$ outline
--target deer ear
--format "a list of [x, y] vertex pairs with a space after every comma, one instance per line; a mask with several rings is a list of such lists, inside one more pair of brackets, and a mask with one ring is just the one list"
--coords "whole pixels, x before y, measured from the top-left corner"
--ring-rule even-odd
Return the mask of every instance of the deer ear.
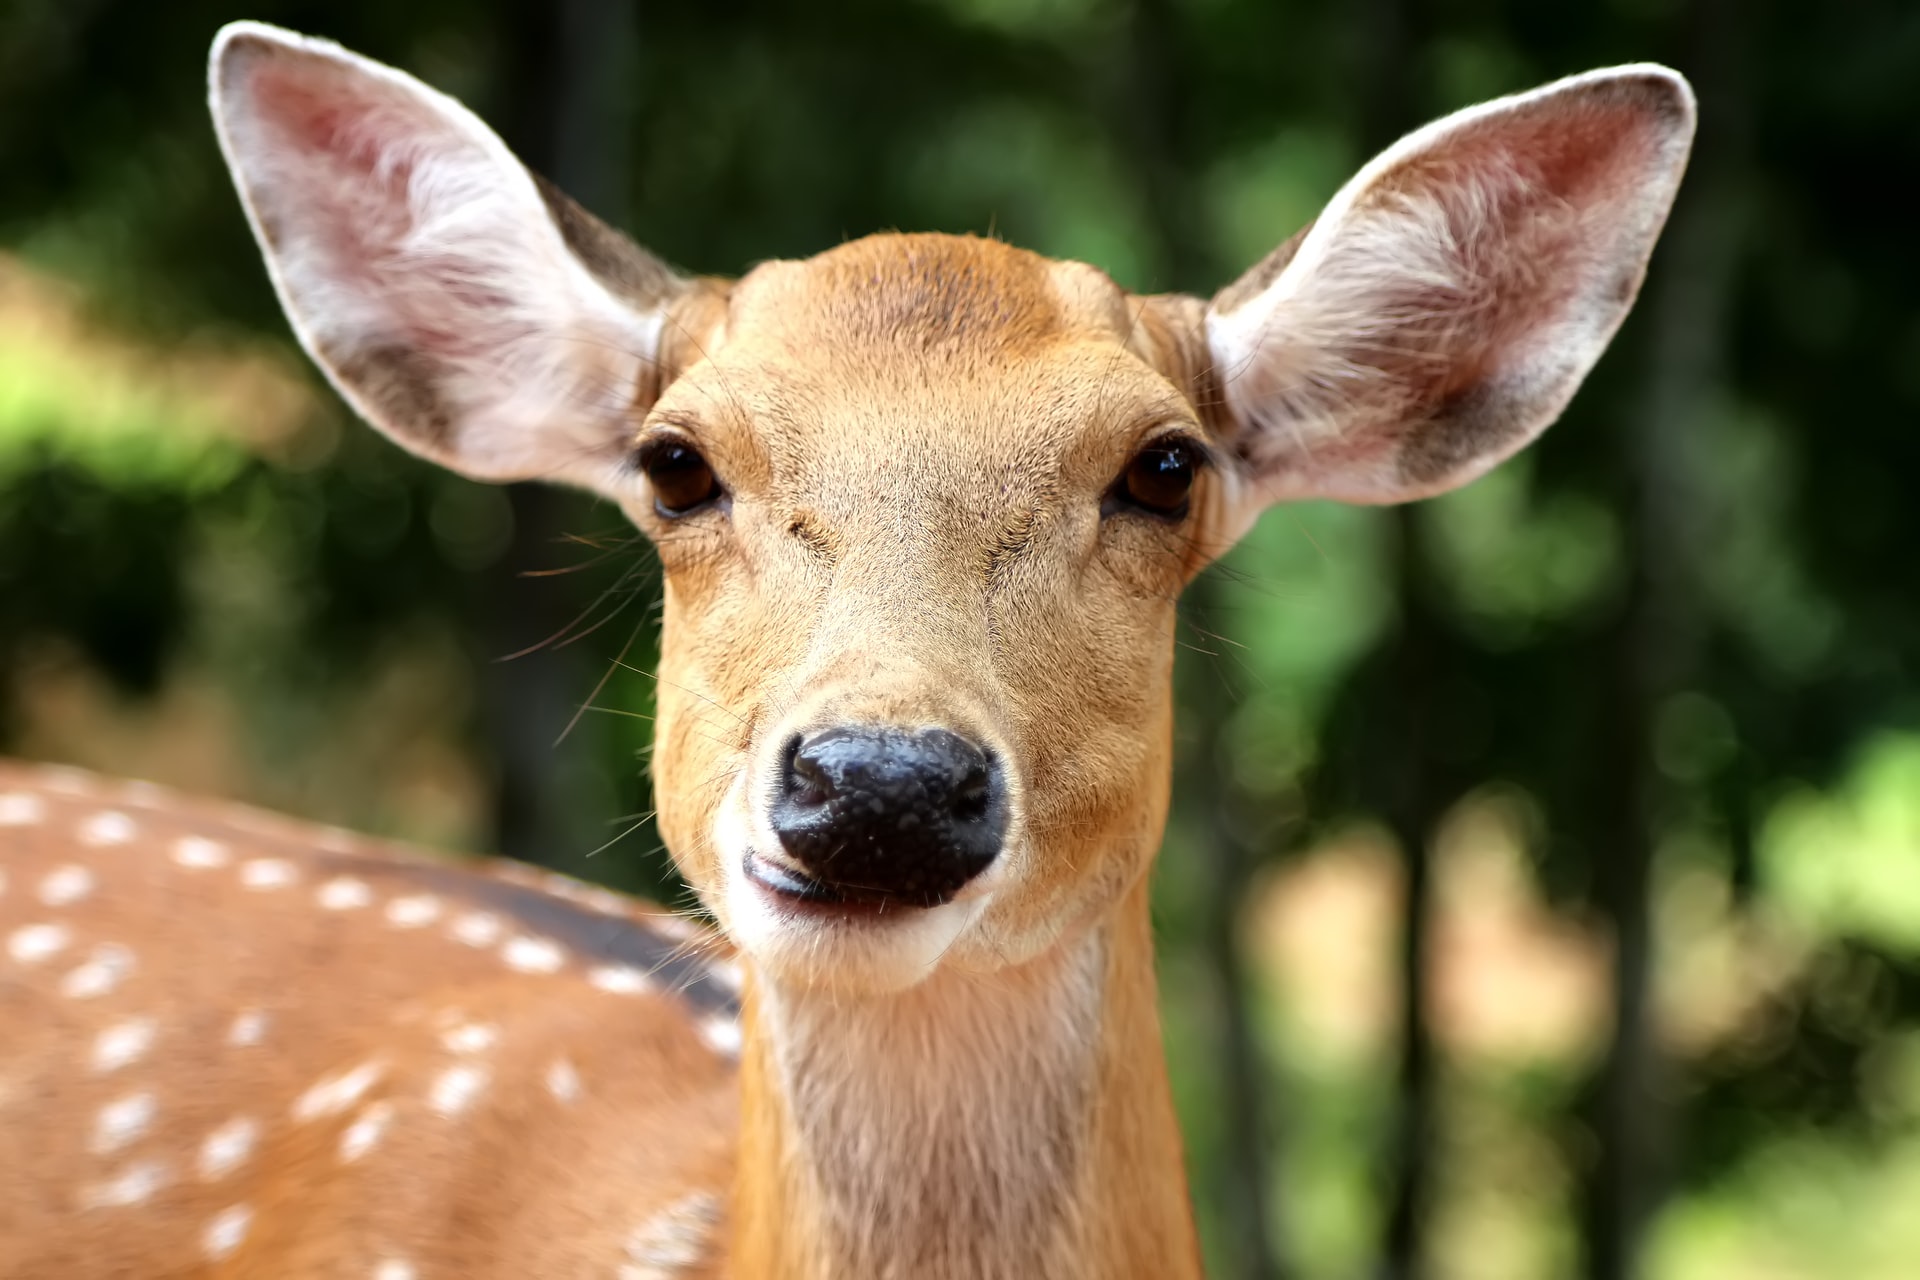
[[401, 446], [482, 480], [552, 478], [604, 489], [616, 485], [637, 403], [650, 387], [666, 308], [688, 287], [685, 281], [529, 173], [471, 111], [410, 77], [327, 43], [251, 22], [223, 28], [212, 48], [209, 95], [220, 142], [287, 316], [304, 347], [354, 408]]
[[1694, 128], [1694, 100], [1685, 79], [1659, 66], [1632, 66], [1590, 73], [1460, 112], [1412, 134], [1378, 157], [1340, 191], [1313, 225], [1216, 297], [1205, 312], [1206, 340], [1253, 493], [1265, 502], [1311, 496], [1378, 504], [1422, 497], [1464, 484], [1529, 442], [1558, 416], [1629, 310], [1683, 172]]

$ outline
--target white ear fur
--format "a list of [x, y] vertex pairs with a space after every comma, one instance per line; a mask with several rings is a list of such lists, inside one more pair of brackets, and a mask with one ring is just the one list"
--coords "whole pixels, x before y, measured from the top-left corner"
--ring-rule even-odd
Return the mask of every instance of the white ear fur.
[[454, 100], [401, 73], [326, 42], [244, 21], [221, 29], [210, 59], [210, 100], [219, 139], [284, 308], [300, 341], [354, 408], [403, 446], [454, 469], [483, 479], [555, 478], [602, 489], [616, 486], [638, 384], [657, 355], [665, 308], [685, 283], [535, 180], [481, 121]]
[[1694, 128], [1694, 99], [1683, 77], [1643, 64], [1593, 72], [1459, 112], [1411, 134], [1369, 164], [1339, 192], [1312, 226], [1215, 298], [1205, 317], [1207, 339], [1235, 426], [1249, 494], [1261, 503], [1309, 496], [1386, 503], [1425, 496], [1471, 480], [1531, 440], [1557, 417], [1628, 312], [1683, 172]]

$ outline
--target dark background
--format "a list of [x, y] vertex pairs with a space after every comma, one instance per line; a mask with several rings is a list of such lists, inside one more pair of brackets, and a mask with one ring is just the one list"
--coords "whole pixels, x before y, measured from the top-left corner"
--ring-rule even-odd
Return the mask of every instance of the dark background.
[[1131, 288], [1212, 291], [1302, 224], [1369, 153], [1435, 114], [1599, 64], [1659, 59], [1688, 73], [1702, 98], [1696, 157], [1639, 308], [1575, 405], [1539, 447], [1462, 493], [1406, 511], [1283, 508], [1191, 592], [1183, 628], [1180, 799], [1157, 881], [1169, 1043], [1212, 1275], [1895, 1280], [1920, 1263], [1920, 377], [1920, 7], [1907, 0], [1618, 0], [1574, 6], [1492, 0], [815, 0], [811, 3], [268, 3], [0, 0], [0, 749], [154, 778], [451, 847], [505, 852], [678, 901], [651, 825], [644, 763], [657, 569], [611, 510], [566, 493], [484, 489], [431, 471], [354, 424], [294, 352], [216, 152], [202, 101], [205, 50], [220, 21], [245, 15], [332, 37], [455, 93], [583, 202], [688, 270], [728, 274], [882, 228], [973, 230], [1100, 265]]

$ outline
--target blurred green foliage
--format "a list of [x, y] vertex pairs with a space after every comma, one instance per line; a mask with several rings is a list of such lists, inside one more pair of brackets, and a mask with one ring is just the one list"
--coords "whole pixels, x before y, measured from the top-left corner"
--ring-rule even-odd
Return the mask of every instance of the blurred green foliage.
[[[356, 426], [296, 360], [206, 126], [200, 67], [217, 24], [244, 15], [329, 35], [467, 99], [527, 157], [686, 269], [726, 273], [886, 227], [977, 231], [1097, 264], [1135, 288], [1211, 290], [1305, 222], [1374, 145], [1438, 112], [1604, 62], [1661, 59], [1696, 78], [1704, 122], [1696, 164], [1641, 308], [1562, 423], [1529, 455], [1407, 517], [1315, 504], [1275, 512], [1208, 579], [1183, 631], [1183, 751], [1211, 781], [1176, 810], [1158, 885], [1169, 1047], [1214, 1274], [1731, 1277], [1908, 1277], [1920, 1241], [1920, 570], [1920, 504], [1903, 495], [1920, 469], [1920, 247], [1904, 182], [1920, 159], [1920, 10], [1901, 0], [1806, 6], [1714, 0], [1617, 0], [1574, 8], [1494, 0], [947, 0], [318, 4], [7, 0], [0, 10], [0, 744], [233, 792], [296, 811], [466, 848], [503, 848], [620, 886], [678, 895], [645, 814], [655, 569], [614, 516], [581, 498], [488, 490], [430, 471]], [[1416, 1019], [1391, 1013], [1410, 882], [1427, 936]], [[1233, 1222], [1246, 1147], [1266, 1171], [1258, 1232]], [[1248, 1056], [1264, 1117], [1239, 1114], [1219, 1063]], [[1537, 1042], [1489, 1017], [1503, 1007], [1574, 1031]], [[1387, 1226], [1415, 1184], [1412, 1245]], [[1646, 1219], [1608, 1201], [1610, 1184], [1646, 1197]], [[1408, 1071], [1410, 1045], [1432, 1041], [1435, 1066]]]

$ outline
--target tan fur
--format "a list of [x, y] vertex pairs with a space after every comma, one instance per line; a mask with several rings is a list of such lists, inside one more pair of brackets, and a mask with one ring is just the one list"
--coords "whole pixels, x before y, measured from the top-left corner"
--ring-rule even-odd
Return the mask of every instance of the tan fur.
[[[273, 895], [169, 868], [156, 842], [222, 822], [174, 803], [147, 805], [119, 865], [87, 844], [85, 806], [43, 778], [0, 776], [0, 813], [39, 815], [0, 831], [12, 883], [0, 913], [56, 908], [21, 896], [27, 878], [82, 861], [160, 898], [116, 897], [86, 921], [139, 948], [146, 1016], [184, 1047], [138, 1064], [172, 1096], [208, 1078], [228, 1100], [175, 1103], [165, 1133], [149, 1126], [149, 1100], [66, 1079], [87, 1053], [125, 1054], [140, 1034], [66, 989], [107, 981], [111, 951], [81, 980], [50, 966], [56, 920], [12, 923], [0, 1024], [35, 1036], [5, 1058], [32, 1173], [0, 1182], [0, 1272], [112, 1274], [138, 1257], [287, 1277], [334, 1275], [389, 1247], [420, 1275], [728, 1276], [734, 1280], [1194, 1280], [1200, 1264], [1160, 1045], [1147, 878], [1169, 803], [1174, 605], [1182, 587], [1278, 494], [1401, 499], [1466, 479], [1547, 425], [1625, 313], [1684, 159], [1692, 112], [1683, 81], [1652, 67], [1594, 73], [1430, 125], [1368, 168], [1311, 228], [1209, 302], [1131, 295], [1098, 271], [974, 237], [881, 234], [725, 281], [685, 281], [529, 177], [472, 113], [404, 76], [323, 43], [240, 23], [217, 42], [211, 83], [222, 142], [296, 334], [357, 408], [402, 445], [474, 475], [565, 478], [613, 497], [657, 545], [665, 577], [654, 769], [660, 826], [677, 863], [737, 949], [745, 986], [737, 1043], [713, 1006], [598, 983], [577, 939], [487, 940], [487, 968], [439, 933], [431, 943], [307, 885], [295, 911]], [[747, 876], [748, 859], [782, 856], [765, 814], [795, 737], [845, 724], [941, 728], [975, 739], [1000, 762], [1010, 818], [1001, 855], [949, 903], [868, 914], [798, 909]], [[229, 1105], [293, 1111], [241, 1181], [210, 1190], [111, 1180], [139, 1142], [171, 1161]], [[1170, 436], [1204, 454], [1186, 514], [1162, 519], [1109, 501], [1141, 447]], [[725, 497], [676, 517], [660, 513], [636, 460], [669, 439], [707, 459]], [[208, 1038], [254, 983], [273, 993], [303, 1034], [250, 1060]], [[258, 833], [253, 819], [221, 838], [273, 848], [306, 878], [340, 874], [315, 833]], [[341, 1154], [403, 1112], [411, 1122], [376, 1180]], [[354, 863], [384, 903], [422, 874], [388, 852]], [[436, 891], [479, 900], [517, 873], [493, 867]], [[646, 933], [630, 907], [591, 906], [629, 947]], [[466, 1028], [421, 1021], [456, 1005], [500, 1039]], [[582, 891], [542, 881], [554, 910]], [[89, 1151], [87, 1125], [126, 1142]]]
[[[626, 1259], [629, 1235], [694, 1191], [723, 1204], [732, 1167], [736, 1106], [726, 1035], [733, 995], [710, 974], [718, 945], [654, 910], [572, 883], [494, 863], [466, 869], [336, 831], [67, 771], [0, 764], [0, 1168], [0, 1274], [11, 1277], [372, 1276], [380, 1262], [405, 1262], [417, 1277], [612, 1275]], [[241, 1208], [249, 1228], [226, 1258], [210, 1257], [203, 1236], [218, 1216]], [[449, 1070], [481, 1072], [462, 1108], [443, 1116], [433, 1106]], [[359, 1155], [343, 1159], [349, 1135], [362, 1120]], [[666, 960], [693, 948], [700, 960]]]

